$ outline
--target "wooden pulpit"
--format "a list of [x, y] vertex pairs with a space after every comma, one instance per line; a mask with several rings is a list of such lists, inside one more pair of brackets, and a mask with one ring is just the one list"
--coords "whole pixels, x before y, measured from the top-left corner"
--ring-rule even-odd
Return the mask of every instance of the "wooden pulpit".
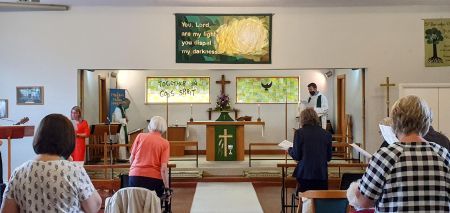
[[184, 126], [171, 126], [173, 127], [168, 127], [167, 132], [167, 140], [168, 140], [170, 144], [170, 156], [184, 156], [185, 147], [183, 146], [174, 146], [170, 141], [185, 141], [186, 139], [186, 127]]
[[19, 139], [25, 137], [29, 137], [34, 135], [34, 126], [0, 126], [0, 139], [7, 139], [8, 143], [8, 180], [9, 180], [11, 173], [11, 140], [14, 139]]

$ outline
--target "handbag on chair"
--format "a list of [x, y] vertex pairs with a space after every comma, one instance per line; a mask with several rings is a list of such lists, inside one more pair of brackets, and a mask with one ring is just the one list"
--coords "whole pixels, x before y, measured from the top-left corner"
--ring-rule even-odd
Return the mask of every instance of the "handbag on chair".
[[119, 174], [120, 182], [120, 188], [125, 188], [129, 186], [129, 175], [127, 174]]

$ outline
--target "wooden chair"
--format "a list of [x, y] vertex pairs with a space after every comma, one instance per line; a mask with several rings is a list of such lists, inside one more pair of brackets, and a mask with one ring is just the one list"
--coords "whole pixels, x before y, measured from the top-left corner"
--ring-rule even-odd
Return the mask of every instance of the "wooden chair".
[[343, 173], [341, 178], [340, 185], [340, 190], [347, 190], [352, 182], [357, 181], [355, 180], [361, 179], [364, 174], [365, 173]]
[[143, 212], [148, 211], [156, 213], [161, 213], [161, 207], [160, 200], [155, 191], [152, 191], [145, 188], [137, 187], [126, 187], [128, 188], [123, 188], [119, 190], [110, 197], [105, 199], [105, 213], [128, 212], [135, 210], [138, 212]]
[[[352, 143], [353, 139], [352, 130], [352, 120], [351, 115], [347, 114], [344, 119], [345, 126], [341, 127], [342, 129], [339, 134], [333, 134], [333, 143], [338, 144], [342, 143], [346, 143], [347, 144]], [[347, 158], [349, 157], [349, 153], [347, 149], [343, 148], [336, 148], [336, 149], [333, 153], [334, 156], [338, 156], [340, 157]]]
[[311, 199], [311, 205], [313, 213], [326, 213], [330, 212], [337, 213], [346, 213], [350, 211], [350, 207], [346, 195], [346, 190], [310, 190], [305, 192], [298, 194], [299, 198], [299, 203], [297, 213], [302, 212], [302, 207], [303, 203], [302, 198], [306, 198]]

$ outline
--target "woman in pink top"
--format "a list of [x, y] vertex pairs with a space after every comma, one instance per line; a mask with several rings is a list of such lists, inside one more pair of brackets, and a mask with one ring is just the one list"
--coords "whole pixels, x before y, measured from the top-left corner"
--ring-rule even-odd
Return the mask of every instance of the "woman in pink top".
[[138, 135], [133, 144], [130, 158], [131, 166], [129, 174], [129, 187], [143, 187], [156, 192], [159, 197], [161, 197], [165, 189], [168, 189], [168, 170], [167, 166], [169, 158], [169, 142], [161, 136], [167, 129], [166, 120], [159, 116], [153, 116], [148, 126], [149, 133], [142, 133]]

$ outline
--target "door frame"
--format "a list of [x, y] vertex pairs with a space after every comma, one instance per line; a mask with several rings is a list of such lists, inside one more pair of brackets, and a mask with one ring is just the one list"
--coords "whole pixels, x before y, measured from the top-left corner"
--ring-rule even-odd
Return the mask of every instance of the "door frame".
[[98, 116], [99, 120], [100, 123], [105, 122], [106, 122], [108, 115], [107, 93], [106, 88], [107, 90], [107, 85], [106, 78], [99, 75], [98, 78], [98, 90], [99, 108], [99, 112]]

